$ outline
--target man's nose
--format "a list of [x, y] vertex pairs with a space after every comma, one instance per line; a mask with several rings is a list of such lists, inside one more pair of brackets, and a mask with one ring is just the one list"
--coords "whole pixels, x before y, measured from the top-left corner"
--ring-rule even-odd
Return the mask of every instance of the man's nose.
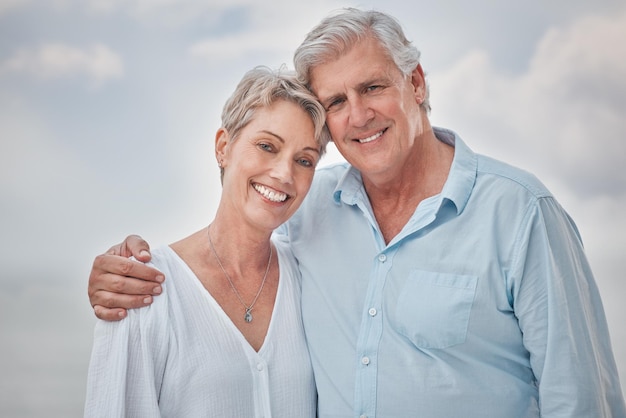
[[374, 116], [374, 112], [369, 105], [368, 101], [362, 98], [357, 96], [352, 98], [349, 100], [350, 112], [350, 123], [352, 126], [361, 127], [366, 125]]

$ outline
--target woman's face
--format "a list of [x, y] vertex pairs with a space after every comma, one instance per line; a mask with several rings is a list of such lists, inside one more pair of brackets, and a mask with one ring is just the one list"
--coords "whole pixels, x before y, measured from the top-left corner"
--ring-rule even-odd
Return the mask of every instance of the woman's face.
[[269, 107], [257, 109], [252, 121], [241, 131], [239, 137], [232, 142], [225, 131], [218, 132], [216, 151], [224, 169], [222, 201], [228, 205], [228, 211], [235, 211], [241, 220], [250, 223], [258, 228], [273, 230], [285, 221], [297, 210], [309, 189], [312, 181], [316, 165], [320, 157], [319, 146], [315, 139], [314, 125], [309, 115], [299, 106], [289, 101], [279, 100]]

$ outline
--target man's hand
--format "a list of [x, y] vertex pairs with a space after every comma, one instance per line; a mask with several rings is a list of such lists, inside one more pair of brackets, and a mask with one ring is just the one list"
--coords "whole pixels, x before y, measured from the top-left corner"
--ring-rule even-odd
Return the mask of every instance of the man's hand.
[[[89, 279], [88, 292], [91, 304], [97, 317], [104, 320], [114, 321], [124, 318], [127, 314], [126, 309], [143, 307], [152, 303], [152, 296], [160, 294], [162, 289], [160, 284], [165, 280], [162, 273], [141, 263], [150, 260], [151, 256], [148, 243], [135, 234], [126, 238], [123, 243], [113, 246], [106, 253], [96, 257], [93, 264]], [[133, 257], [142, 262], [132, 261], [127, 257]]]

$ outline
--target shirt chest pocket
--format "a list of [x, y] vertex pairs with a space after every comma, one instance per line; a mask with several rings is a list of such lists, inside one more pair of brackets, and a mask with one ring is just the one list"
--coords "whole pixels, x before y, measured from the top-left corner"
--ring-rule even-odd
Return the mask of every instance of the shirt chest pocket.
[[391, 318], [392, 325], [402, 334], [408, 338], [417, 346], [422, 348], [439, 349], [463, 343], [466, 338], [470, 315], [476, 289], [477, 277], [472, 276], [412, 270], [398, 297], [398, 302]]

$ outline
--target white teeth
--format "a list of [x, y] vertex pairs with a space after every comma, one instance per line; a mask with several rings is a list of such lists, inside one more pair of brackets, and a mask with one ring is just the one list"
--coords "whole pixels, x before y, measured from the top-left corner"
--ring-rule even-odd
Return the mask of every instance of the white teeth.
[[381, 131], [371, 136], [370, 137], [358, 140], [361, 143], [367, 143], [375, 140], [380, 137], [383, 133], [385, 131]]
[[255, 190], [269, 200], [273, 202], [282, 202], [287, 199], [288, 195], [284, 193], [273, 191], [262, 185], [258, 184], [254, 184], [253, 186]]

